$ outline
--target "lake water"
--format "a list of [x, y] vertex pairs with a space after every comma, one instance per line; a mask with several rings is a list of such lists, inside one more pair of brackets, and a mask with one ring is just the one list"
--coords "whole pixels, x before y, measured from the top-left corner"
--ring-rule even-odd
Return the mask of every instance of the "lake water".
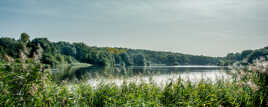
[[109, 83], [107, 84], [113, 83], [117, 85], [121, 85], [124, 82], [132, 82], [139, 83], [143, 82], [147, 83], [149, 82], [153, 82], [159, 85], [163, 85], [167, 83], [172, 81], [176, 81], [178, 78], [182, 78], [185, 81], [197, 82], [201, 80], [209, 80], [213, 81], [225, 79], [223, 80], [230, 80], [231, 76], [228, 74], [229, 70], [227, 67], [213, 66], [155, 66], [143, 67], [139, 66], [125, 67], [85, 67], [63, 66], [64, 67], [59, 67], [53, 72], [55, 80], [59, 82], [65, 81], [70, 83], [74, 83], [82, 82], [87, 83], [93, 86], [95, 86], [99, 84], [100, 83]]

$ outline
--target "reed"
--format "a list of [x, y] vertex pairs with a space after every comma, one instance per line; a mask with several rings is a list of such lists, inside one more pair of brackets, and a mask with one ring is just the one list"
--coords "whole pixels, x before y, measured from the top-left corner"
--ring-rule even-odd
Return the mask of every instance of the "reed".
[[[135, 82], [127, 83], [129, 82], [124, 82], [120, 87], [115, 84], [107, 84], [101, 83], [96, 86], [98, 87], [93, 87], [89, 84], [85, 84], [79, 83], [70, 88], [68, 85], [61, 84], [59, 85], [51, 80], [51, 76], [49, 71], [44, 71], [35, 65], [27, 65], [27, 68], [16, 65], [11, 65], [9, 66], [0, 66], [0, 106], [67, 106], [82, 106], [80, 107], [88, 106], [92, 107], [119, 106], [196, 106], [262, 106], [264, 100], [267, 95], [267, 90], [264, 84], [266, 79], [261, 75], [257, 73], [250, 73], [243, 79], [235, 79], [232, 81], [217, 80], [216, 82], [208, 81], [203, 80], [197, 83], [193, 83], [178, 79], [177, 81], [168, 83], [162, 87], [153, 82], [136, 84]], [[253, 88], [246, 82], [252, 80], [257, 86], [257, 88]]]

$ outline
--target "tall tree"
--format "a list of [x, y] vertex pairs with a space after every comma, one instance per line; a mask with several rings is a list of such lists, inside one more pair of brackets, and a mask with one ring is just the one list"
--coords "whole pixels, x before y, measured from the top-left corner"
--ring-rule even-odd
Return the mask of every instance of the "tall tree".
[[24, 43], [28, 43], [30, 40], [30, 36], [26, 33], [22, 33], [20, 37], [20, 40]]
[[134, 63], [139, 66], [145, 66], [146, 64], [146, 60], [144, 56], [145, 55], [137, 55], [135, 56], [134, 57]]

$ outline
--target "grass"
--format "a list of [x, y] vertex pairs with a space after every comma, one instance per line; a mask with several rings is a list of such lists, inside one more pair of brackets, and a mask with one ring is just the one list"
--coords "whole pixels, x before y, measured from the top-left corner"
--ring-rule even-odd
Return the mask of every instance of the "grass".
[[[163, 87], [155, 84], [154, 82], [137, 84], [135, 82], [129, 83], [125, 83], [120, 86], [113, 84], [104, 84], [100, 83], [97, 87], [91, 87], [90, 84], [77, 84], [74, 88], [70, 88], [65, 85], [59, 85], [52, 81], [49, 71], [44, 71], [39, 67], [35, 65], [27, 65], [27, 68], [23, 64], [19, 65], [0, 66], [0, 106], [24, 106], [28, 107], [35, 106], [57, 106], [55, 107], [62, 106], [62, 107], [69, 106], [80, 106], [101, 107], [134, 106], [153, 106], [151, 107], [168, 106], [174, 107], [181, 106], [206, 106], [210, 107], [219, 106], [246, 106], [250, 107], [255, 106], [262, 106], [264, 98], [267, 96], [267, 90], [264, 84], [265, 82], [262, 76], [257, 73], [252, 73], [242, 79], [231, 81], [224, 81], [218, 80], [217, 82], [205, 81], [201, 81], [198, 83], [194, 84], [190, 82], [183, 82], [182, 78], [174, 82], [169, 83]], [[252, 79], [254, 83], [259, 87], [255, 89], [250, 87], [250, 85], [244, 83]]]

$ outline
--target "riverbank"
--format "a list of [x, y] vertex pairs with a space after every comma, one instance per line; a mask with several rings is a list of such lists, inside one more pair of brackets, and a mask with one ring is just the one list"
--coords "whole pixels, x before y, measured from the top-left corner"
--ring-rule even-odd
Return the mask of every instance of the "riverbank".
[[59, 64], [52, 68], [63, 67], [70, 66], [76, 68], [86, 67], [90, 67], [94, 65], [86, 63], [85, 63], [73, 63], [69, 64]]
[[[223, 81], [219, 80], [213, 83], [209, 81], [201, 81], [196, 84], [189, 82], [183, 82], [179, 79], [166, 85], [163, 87], [158, 86], [155, 82], [137, 84], [133, 82], [128, 83], [124, 82], [120, 87], [114, 84], [99, 84], [95, 89], [89, 84], [77, 84], [75, 88], [69, 89], [65, 84], [59, 85], [52, 81], [50, 77], [49, 71], [37, 72], [41, 70], [36, 66], [31, 66], [31, 68], [22, 68], [18, 66], [12, 67], [0, 68], [0, 89], [1, 99], [0, 105], [3, 106], [251, 106], [262, 105], [267, 94], [267, 90], [260, 85], [264, 82], [260, 76], [255, 74], [247, 78], [235, 81]], [[241, 84], [250, 79], [255, 80], [254, 82], [261, 87], [253, 90], [248, 84]]]

